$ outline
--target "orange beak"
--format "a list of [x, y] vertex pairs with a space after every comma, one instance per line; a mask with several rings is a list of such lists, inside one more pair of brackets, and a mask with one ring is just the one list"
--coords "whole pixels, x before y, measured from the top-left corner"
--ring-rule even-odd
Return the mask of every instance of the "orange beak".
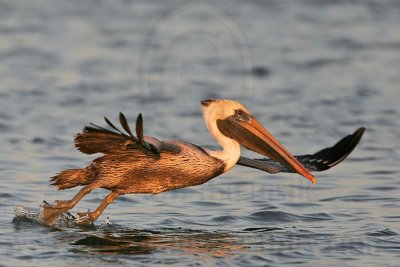
[[253, 151], [268, 157], [280, 163], [290, 169], [298, 173], [309, 180], [313, 183], [317, 183], [317, 179], [269, 132], [252, 116], [248, 121], [240, 120], [234, 117], [229, 117], [224, 120], [218, 120], [217, 123], [219, 130], [225, 135], [236, 140], [245, 147]]

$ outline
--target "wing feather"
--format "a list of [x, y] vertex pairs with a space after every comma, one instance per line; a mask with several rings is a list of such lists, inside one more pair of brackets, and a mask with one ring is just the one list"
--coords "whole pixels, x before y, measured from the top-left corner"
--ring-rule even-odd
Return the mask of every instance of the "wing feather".
[[135, 138], [131, 130], [130, 129], [129, 125], [126, 119], [126, 118], [122, 112], [120, 112], [119, 115], [120, 123], [124, 130], [128, 133], [130, 137], [134, 139]]
[[147, 153], [150, 152], [158, 155], [160, 151], [159, 147], [161, 143], [156, 139], [152, 139], [158, 141], [153, 143], [144, 140], [143, 135], [143, 120], [141, 115], [138, 116], [138, 121], [140, 118], [140, 122], [136, 121], [136, 132], [141, 135], [134, 136], [130, 128], [126, 118], [122, 112], [119, 116], [121, 126], [127, 132], [125, 133], [113, 124], [109, 119], [105, 117], [105, 121], [110, 128], [110, 129], [91, 123], [90, 126], [86, 126], [83, 131], [75, 136], [75, 145], [78, 150], [86, 154], [93, 154], [97, 153], [110, 154], [117, 151], [128, 150], [126, 151], [138, 150], [142, 150]]
[[143, 115], [139, 114], [136, 121], [136, 134], [139, 141], [143, 146], [144, 144], [143, 127], [143, 121], [142, 116]]
[[[111, 122], [107, 117], [104, 117], [105, 122], [112, 128], [118, 132], [119, 133], [123, 135], [126, 135], [121, 131], [112, 123]], [[103, 129], [105, 129], [104, 127]]]
[[[314, 172], [327, 170], [343, 161], [353, 150], [359, 142], [365, 131], [365, 127], [361, 127], [352, 134], [344, 137], [333, 146], [328, 148], [323, 149], [313, 154], [299, 155], [295, 156], [300, 163], [310, 171]], [[239, 165], [262, 170], [273, 174], [280, 172], [294, 172], [281, 164], [271, 159], [261, 158], [263, 159], [250, 159], [245, 157], [241, 157], [237, 163]]]

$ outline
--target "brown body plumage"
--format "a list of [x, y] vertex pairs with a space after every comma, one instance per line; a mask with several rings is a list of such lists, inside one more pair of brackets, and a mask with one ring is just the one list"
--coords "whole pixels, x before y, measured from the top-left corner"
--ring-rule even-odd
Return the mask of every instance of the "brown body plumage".
[[[224, 166], [223, 162], [211, 157], [201, 148], [189, 143], [184, 143], [176, 141], [167, 141], [165, 142], [160, 142], [159, 153], [155, 153], [146, 149], [124, 150], [111, 150], [105, 155], [92, 161], [90, 165], [82, 169], [65, 170], [52, 178], [53, 184], [57, 189], [66, 189], [78, 186], [82, 186], [90, 184], [99, 188], [105, 188], [120, 194], [142, 193], [149, 194], [157, 194], [166, 191], [204, 183], [224, 172]], [[78, 147], [86, 145], [85, 140], [93, 133], [85, 131], [83, 139], [79, 134], [76, 139]]]

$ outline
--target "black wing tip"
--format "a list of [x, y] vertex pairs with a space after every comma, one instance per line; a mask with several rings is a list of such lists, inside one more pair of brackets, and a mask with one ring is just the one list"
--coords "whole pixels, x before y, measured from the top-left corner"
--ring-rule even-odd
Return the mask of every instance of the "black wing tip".
[[[366, 130], [366, 128], [364, 127], [360, 127], [352, 134], [348, 136], [349, 139], [347, 143], [346, 142], [347, 149], [347, 153], [350, 154], [356, 146], [357, 146], [363, 135]], [[342, 141], [346, 139], [346, 137], [341, 140]], [[335, 145], [339, 145], [340, 141], [339, 142]]]
[[358, 144], [366, 130], [366, 128], [364, 127], [360, 127], [351, 135], [351, 139], [352, 139], [349, 143], [349, 148], [351, 148], [349, 152], [350, 153]]
[[357, 137], [358, 140], [360, 140], [366, 130], [366, 128], [365, 127], [361, 127], [357, 129], [353, 134], [354, 137]]
[[323, 171], [331, 168], [337, 165], [346, 159], [352, 152], [358, 144], [362, 137], [366, 129], [365, 127], [359, 127], [354, 133], [344, 137], [333, 146], [329, 148], [318, 151], [310, 157], [317, 159], [322, 159], [328, 161], [326, 164], [318, 165], [318, 164], [312, 167], [316, 168], [315, 171]]

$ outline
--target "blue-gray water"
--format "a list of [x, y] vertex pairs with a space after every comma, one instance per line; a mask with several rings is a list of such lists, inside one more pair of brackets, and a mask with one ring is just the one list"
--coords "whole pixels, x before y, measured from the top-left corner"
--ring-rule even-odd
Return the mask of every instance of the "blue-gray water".
[[[127, 265], [150, 266], [172, 264], [179, 266], [217, 265], [222, 266], [397, 266], [400, 258], [400, 119], [400, 5], [398, 1], [327, 1], [314, 0], [292, 1], [204, 1], [200, 3], [180, 1], [56, 1], [0, 1], [0, 266], [23, 266], [78, 265], [82, 266]], [[271, 132], [294, 153], [309, 153], [330, 145], [362, 125], [368, 128], [360, 144], [345, 162], [326, 172], [317, 174], [319, 182], [316, 186], [295, 174], [272, 175], [238, 166], [229, 172], [203, 185], [153, 196], [143, 195], [127, 195], [116, 200], [95, 224], [99, 225], [109, 215], [112, 225], [95, 229], [45, 227], [31, 222], [12, 223], [15, 206], [20, 205], [36, 211], [43, 200], [70, 199], [78, 190], [56, 191], [47, 180], [61, 169], [85, 166], [93, 157], [81, 155], [73, 146], [73, 136], [91, 121], [100, 124], [104, 115], [115, 120], [120, 110], [133, 122], [139, 112], [143, 112], [145, 133], [163, 139], [180, 138], [201, 145], [215, 145], [202, 120], [199, 101], [208, 97], [233, 98], [242, 101]], [[74, 212], [95, 208], [107, 192], [99, 190], [81, 201]]]

